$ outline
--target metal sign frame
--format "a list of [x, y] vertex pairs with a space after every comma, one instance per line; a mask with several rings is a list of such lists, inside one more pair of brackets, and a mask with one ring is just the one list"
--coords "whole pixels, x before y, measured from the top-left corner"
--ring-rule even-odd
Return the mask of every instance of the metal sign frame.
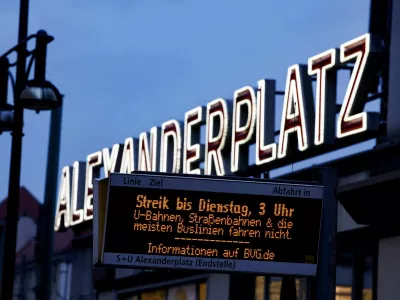
[[[227, 193], [232, 193], [245, 195], [278, 196], [286, 198], [303, 198], [322, 202], [323, 196], [323, 186], [306, 182], [294, 182], [246, 178], [190, 175], [144, 172], [134, 172], [130, 174], [112, 173], [107, 180], [107, 192], [107, 199], [111, 186], [121, 186], [137, 188], [166, 189], [189, 191]], [[103, 230], [96, 231], [96, 235], [102, 234], [101, 243], [97, 240], [95, 243], [101, 248], [94, 263], [99, 265], [108, 266], [144, 269], [148, 268], [187, 269], [200, 270], [208, 272], [266, 274], [283, 275], [316, 276], [318, 259], [313, 263], [298, 263], [278, 262], [243, 259], [230, 259], [197, 257], [164, 255], [124, 253], [110, 253], [104, 251], [108, 208], [108, 201], [106, 201], [104, 217], [104, 222], [99, 226], [104, 226]], [[287, 189], [295, 188], [303, 191], [301, 195], [277, 195], [273, 193], [274, 188]], [[163, 186], [150, 185], [153, 181], [163, 179]], [[181, 266], [182, 260], [191, 261], [190, 266]], [[94, 201], [99, 202], [96, 194], [97, 185], [95, 181], [95, 190]], [[95, 212], [95, 228], [97, 223], [98, 213]], [[215, 264], [219, 267], [207, 267]], [[321, 228], [319, 228], [319, 240], [321, 233]], [[139, 179], [142, 184], [138, 185]], [[321, 225], [321, 214], [319, 218]]]

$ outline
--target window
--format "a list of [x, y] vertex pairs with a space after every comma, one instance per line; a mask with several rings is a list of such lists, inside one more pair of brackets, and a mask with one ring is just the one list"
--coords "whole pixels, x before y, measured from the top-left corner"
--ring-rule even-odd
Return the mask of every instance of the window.
[[255, 300], [264, 300], [265, 296], [265, 282], [266, 280], [264, 276], [257, 276], [256, 279], [255, 296]]
[[19, 291], [20, 283], [21, 279], [19, 275], [16, 274], [14, 278], [14, 285], [13, 292], [14, 290], [13, 300], [17, 300], [19, 297]]
[[191, 285], [181, 286], [172, 288], [168, 290], [168, 300], [196, 300], [196, 286], [197, 285], [193, 284]]
[[[281, 289], [282, 283], [282, 278], [278, 277], [270, 277], [270, 281], [267, 285], [268, 277], [261, 276], [257, 276], [255, 284], [255, 300], [265, 300], [265, 292], [269, 293], [269, 300], [280, 300]], [[368, 267], [371, 262], [367, 261], [367, 267], [364, 275], [364, 282], [363, 295], [362, 300], [372, 300], [372, 273]], [[352, 286], [343, 281], [336, 286], [336, 296], [335, 300], [351, 300]], [[306, 279], [296, 279], [297, 300], [305, 300], [307, 295], [308, 285]], [[347, 273], [342, 272], [345, 268], [341, 268], [342, 278], [346, 278]]]
[[[281, 289], [282, 283], [282, 278], [278, 277], [271, 277], [270, 280], [268, 292], [269, 292], [269, 299], [272, 300], [280, 300]], [[306, 299], [306, 288], [307, 282], [303, 279], [295, 279], [296, 289], [297, 298], [298, 300], [302, 300]], [[265, 298], [259, 298], [261, 296], [256, 294], [256, 299], [256, 300], [263, 299]], [[256, 293], [257, 293], [258, 284], [257, 283], [257, 278], [256, 280]], [[262, 295], [262, 297], [264, 297], [263, 294]]]
[[372, 300], [372, 289], [370, 288], [364, 288], [363, 291], [363, 300]]
[[271, 279], [271, 281], [269, 285], [269, 299], [272, 300], [280, 300], [280, 295], [281, 287], [282, 283], [281, 280], [274, 279]]
[[186, 285], [174, 286], [164, 289], [160, 289], [148, 291], [141, 292], [123, 299], [126, 300], [185, 300], [207, 300], [207, 287], [206, 283], [201, 283], [199, 284], [190, 284]]
[[201, 283], [199, 287], [199, 300], [207, 300], [207, 284], [205, 283]]
[[56, 283], [54, 299], [70, 299], [71, 285], [71, 283], [72, 263], [62, 262], [57, 265], [56, 274]]
[[351, 294], [352, 290], [351, 286], [336, 286], [336, 296], [335, 300], [351, 300]]
[[155, 291], [142, 292], [141, 294], [140, 297], [141, 300], [164, 300], [166, 299], [166, 295], [165, 290], [157, 290]]
[[34, 300], [38, 297], [36, 297], [35, 288], [37, 284], [37, 277], [36, 270], [35, 268], [33, 269], [28, 270], [25, 275], [26, 287], [26, 291], [25, 295], [26, 295], [25, 299], [28, 300]]

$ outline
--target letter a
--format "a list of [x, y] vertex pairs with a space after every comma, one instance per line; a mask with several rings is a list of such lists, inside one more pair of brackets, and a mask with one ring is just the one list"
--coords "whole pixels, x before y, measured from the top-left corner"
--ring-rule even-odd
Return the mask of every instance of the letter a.
[[289, 138], [289, 134], [293, 133], [297, 133], [298, 150], [303, 151], [309, 149], [309, 141], [312, 141], [313, 131], [311, 130], [314, 119], [313, 97], [311, 81], [307, 74], [307, 66], [299, 65], [295, 65], [288, 68], [284, 103], [283, 107], [280, 132], [278, 154], [278, 158], [284, 158], [287, 154]]

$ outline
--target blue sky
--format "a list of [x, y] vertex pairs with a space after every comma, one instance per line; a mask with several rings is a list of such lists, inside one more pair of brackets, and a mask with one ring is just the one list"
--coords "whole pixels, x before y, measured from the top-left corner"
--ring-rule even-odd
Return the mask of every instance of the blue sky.
[[[182, 119], [186, 111], [198, 105], [203, 105], [218, 97], [232, 98], [234, 90], [246, 85], [255, 85], [260, 78], [276, 78], [278, 89], [284, 89], [287, 68], [296, 63], [306, 63], [308, 58], [330, 48], [335, 47], [368, 31], [369, 0], [302, 1], [298, 0], [275, 1], [267, 0], [207, 0], [199, 1], [177, 0], [85, 0], [31, 0], [29, 28], [31, 34], [42, 28], [55, 37], [55, 41], [49, 44], [47, 78], [53, 82], [65, 96], [64, 105], [60, 167], [71, 164], [76, 160], [85, 160], [88, 154], [119, 142], [130, 136], [137, 137], [139, 133], [172, 118]], [[44, 193], [44, 188], [49, 120], [49, 113], [25, 112], [25, 136], [23, 142], [22, 172], [21, 183], [41, 200]], [[0, 54], [16, 44], [18, 27], [19, 0], [1, 0], [0, 5]], [[0, 136], [0, 200], [7, 195], [11, 141], [11, 136], [7, 133]]]

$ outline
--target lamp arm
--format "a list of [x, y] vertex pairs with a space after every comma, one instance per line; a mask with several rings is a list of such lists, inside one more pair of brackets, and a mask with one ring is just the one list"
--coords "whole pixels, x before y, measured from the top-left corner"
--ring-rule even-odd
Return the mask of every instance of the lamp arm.
[[30, 72], [34, 61], [36, 56], [34, 52], [33, 52], [30, 58], [26, 72], [26, 81], [28, 81]]
[[[7, 56], [13, 52], [16, 51], [18, 51], [19, 47], [23, 46], [24, 45], [30, 40], [33, 38], [37, 38], [38, 35], [37, 34], [33, 34], [27, 37], [27, 38], [23, 40], [15, 46], [0, 56], [0, 58], [6, 57]], [[54, 40], [54, 37], [50, 36], [48, 36], [48, 40], [47, 43], [49, 43]]]
[[9, 71], [8, 70], [8, 75], [10, 79], [12, 87], [13, 94], [14, 104], [15, 102], [15, 80], [13, 74]]

